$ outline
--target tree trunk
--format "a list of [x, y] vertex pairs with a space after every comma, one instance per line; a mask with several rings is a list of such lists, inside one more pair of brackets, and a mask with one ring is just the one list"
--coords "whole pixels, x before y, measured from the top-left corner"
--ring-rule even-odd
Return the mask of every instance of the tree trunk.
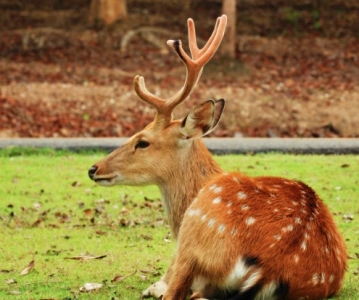
[[230, 58], [235, 58], [236, 42], [236, 4], [237, 0], [222, 0], [222, 13], [227, 15], [228, 19], [226, 32], [224, 36], [220, 50], [221, 55], [226, 56]]
[[100, 22], [105, 25], [109, 25], [119, 20], [127, 18], [127, 9], [126, 0], [92, 0], [90, 5], [89, 18], [90, 22]]

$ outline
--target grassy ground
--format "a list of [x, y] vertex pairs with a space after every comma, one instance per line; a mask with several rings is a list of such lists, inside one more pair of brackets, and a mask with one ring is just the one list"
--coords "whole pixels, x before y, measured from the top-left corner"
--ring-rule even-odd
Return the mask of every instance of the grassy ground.
[[[87, 169], [105, 153], [92, 153], [78, 154], [67, 152], [16, 150], [0, 150], [1, 175], [0, 202], [0, 299], [138, 299], [140, 292], [157, 279], [164, 272], [176, 245], [171, 238], [157, 188], [153, 187], [120, 187], [108, 188], [97, 186], [87, 178]], [[359, 156], [337, 156], [264, 154], [252, 156], [248, 155], [222, 156], [216, 158], [225, 170], [241, 171], [253, 175], [275, 175], [302, 180], [313, 187], [324, 200], [334, 215], [336, 221], [347, 242], [348, 250], [351, 257], [343, 291], [336, 299], [359, 299], [359, 208], [357, 201], [359, 194]], [[102, 289], [88, 293], [79, 292], [85, 283], [103, 283]], [[33, 260], [35, 265], [24, 275], [20, 275], [28, 265]]]

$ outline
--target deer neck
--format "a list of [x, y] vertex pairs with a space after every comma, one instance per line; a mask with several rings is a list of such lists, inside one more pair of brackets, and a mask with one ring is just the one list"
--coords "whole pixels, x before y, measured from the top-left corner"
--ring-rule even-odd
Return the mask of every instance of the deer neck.
[[183, 159], [179, 159], [175, 169], [166, 174], [162, 182], [159, 186], [161, 194], [165, 207], [169, 223], [173, 236], [177, 239], [178, 232], [184, 213], [196, 196], [201, 188], [213, 177], [222, 172], [223, 172], [202, 141], [199, 138], [198, 140], [194, 140], [189, 151], [184, 157]]

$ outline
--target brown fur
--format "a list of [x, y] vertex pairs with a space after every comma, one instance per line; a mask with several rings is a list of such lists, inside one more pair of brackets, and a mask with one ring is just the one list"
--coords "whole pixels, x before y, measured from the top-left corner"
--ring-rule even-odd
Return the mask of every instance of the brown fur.
[[[207, 183], [185, 214], [179, 236], [177, 258], [173, 268], [176, 270], [164, 299], [183, 299], [191, 285], [188, 278], [204, 277], [211, 284], [226, 288], [226, 280], [239, 257], [249, 256], [258, 258], [261, 276], [258, 280], [264, 286], [272, 282], [279, 283], [284, 281], [290, 286], [284, 299], [322, 299], [338, 293], [341, 287], [346, 267], [347, 256], [344, 243], [327, 208], [311, 188], [302, 183], [281, 178], [269, 177], [250, 178], [241, 174], [231, 173], [219, 176]], [[250, 274], [238, 281], [237, 289], [241, 291], [242, 285]], [[179, 293], [182, 298], [176, 298]]]

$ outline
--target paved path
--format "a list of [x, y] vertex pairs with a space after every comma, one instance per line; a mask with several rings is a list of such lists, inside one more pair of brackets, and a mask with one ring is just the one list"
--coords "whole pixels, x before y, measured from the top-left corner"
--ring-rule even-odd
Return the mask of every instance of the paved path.
[[[319, 139], [313, 138], [204, 138], [203, 140], [210, 151], [217, 154], [242, 153], [280, 152], [289, 153], [302, 153], [311, 154], [315, 153], [322, 154], [359, 154], [359, 138], [342, 138], [338, 139], [332, 138]], [[123, 144], [128, 138], [35, 138], [15, 138], [13, 139], [0, 139], [0, 148], [13, 147], [48, 147], [58, 149], [80, 150], [85, 149], [98, 149], [110, 151]]]

